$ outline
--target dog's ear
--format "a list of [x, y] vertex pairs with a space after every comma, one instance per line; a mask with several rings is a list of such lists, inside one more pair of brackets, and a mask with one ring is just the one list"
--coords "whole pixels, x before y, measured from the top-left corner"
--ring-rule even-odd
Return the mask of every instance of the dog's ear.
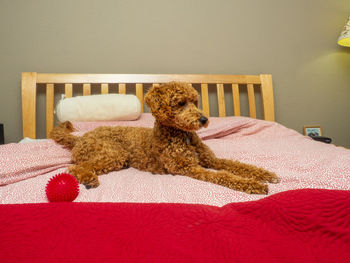
[[144, 99], [146, 104], [150, 109], [152, 114], [157, 120], [161, 121], [166, 120], [169, 112], [171, 111], [169, 105], [169, 96], [167, 96], [167, 86], [165, 85], [161, 85], [159, 86], [155, 86], [150, 89], [149, 90], [146, 94]]
[[153, 113], [160, 110], [164, 105], [163, 105], [165, 101], [164, 90], [162, 86], [153, 86], [146, 94], [144, 99], [146, 104], [150, 109]]
[[147, 92], [144, 98], [144, 100], [147, 106], [151, 108], [152, 111], [154, 107], [157, 104], [158, 100], [157, 88], [159, 87], [154, 86]]

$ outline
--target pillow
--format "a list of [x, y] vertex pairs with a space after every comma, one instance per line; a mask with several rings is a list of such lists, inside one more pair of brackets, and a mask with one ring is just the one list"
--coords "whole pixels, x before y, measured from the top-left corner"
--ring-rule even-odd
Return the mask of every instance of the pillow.
[[124, 120], [135, 120], [140, 116], [141, 110], [141, 105], [139, 99], [135, 95], [123, 94], [108, 94], [104, 95], [78, 96], [77, 97], [67, 98], [60, 100], [56, 108], [57, 117], [60, 122], [69, 121], [101, 121]]
[[17, 143], [35, 143], [45, 141], [48, 139], [34, 139], [27, 137], [26, 137], [22, 139]]
[[92, 130], [98, 127], [105, 126], [118, 126], [143, 127], [152, 128], [154, 124], [154, 117], [150, 114], [152, 113], [141, 113], [139, 118], [137, 120], [127, 121], [109, 121], [101, 122], [103, 121], [95, 122], [80, 122], [78, 121], [72, 122], [74, 128], [78, 134], [87, 132]]

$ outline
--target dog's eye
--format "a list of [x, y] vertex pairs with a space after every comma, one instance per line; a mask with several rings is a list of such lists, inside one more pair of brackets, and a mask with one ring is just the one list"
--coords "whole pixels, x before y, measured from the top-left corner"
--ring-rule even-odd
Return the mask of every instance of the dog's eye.
[[179, 103], [178, 101], [178, 106], [182, 107], [183, 106], [186, 104], [186, 101], [180, 101]]

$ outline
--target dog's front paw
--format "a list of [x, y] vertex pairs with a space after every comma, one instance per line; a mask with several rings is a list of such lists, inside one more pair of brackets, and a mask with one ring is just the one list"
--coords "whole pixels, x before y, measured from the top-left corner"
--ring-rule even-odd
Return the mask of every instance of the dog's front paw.
[[84, 185], [86, 189], [97, 188], [100, 184], [98, 179], [97, 176], [83, 176], [81, 177], [76, 177], [80, 183]]
[[91, 171], [85, 170], [84, 167], [82, 167], [78, 165], [72, 165], [68, 170], [70, 174], [72, 174], [78, 181], [80, 183], [85, 185], [86, 189], [94, 188], [98, 187], [100, 183], [99, 182], [97, 175], [96, 175]]
[[279, 183], [280, 181], [280, 180], [275, 173], [271, 173], [270, 171], [270, 174], [268, 178], [267, 179], [268, 182], [273, 183]]
[[231, 189], [241, 191], [250, 194], [268, 194], [268, 185], [260, 181], [258, 181], [254, 179], [240, 178], [236, 176], [233, 176], [226, 181], [226, 184], [221, 184]]
[[280, 180], [279, 179], [275, 173], [267, 171], [267, 170], [262, 169], [261, 175], [260, 178], [270, 183], [279, 183]]
[[257, 169], [256, 169], [252, 172], [253, 176], [251, 176], [257, 180], [264, 182], [274, 183], [278, 183], [279, 181], [279, 179], [275, 173], [271, 172], [261, 168]]
[[97, 178], [97, 175], [96, 178], [90, 178], [92, 179], [88, 182], [85, 182], [83, 183], [86, 189], [97, 188], [100, 184]]
[[267, 185], [263, 183], [254, 181], [255, 182], [251, 182], [245, 187], [244, 187], [243, 191], [249, 194], [263, 194], [267, 195], [268, 193], [268, 185]]

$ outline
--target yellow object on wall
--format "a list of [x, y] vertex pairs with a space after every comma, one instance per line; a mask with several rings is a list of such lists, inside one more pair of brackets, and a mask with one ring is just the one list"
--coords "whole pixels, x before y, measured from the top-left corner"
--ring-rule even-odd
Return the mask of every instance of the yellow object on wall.
[[349, 47], [350, 47], [350, 16], [345, 26], [343, 31], [341, 33], [338, 39], [338, 44], [342, 46]]

